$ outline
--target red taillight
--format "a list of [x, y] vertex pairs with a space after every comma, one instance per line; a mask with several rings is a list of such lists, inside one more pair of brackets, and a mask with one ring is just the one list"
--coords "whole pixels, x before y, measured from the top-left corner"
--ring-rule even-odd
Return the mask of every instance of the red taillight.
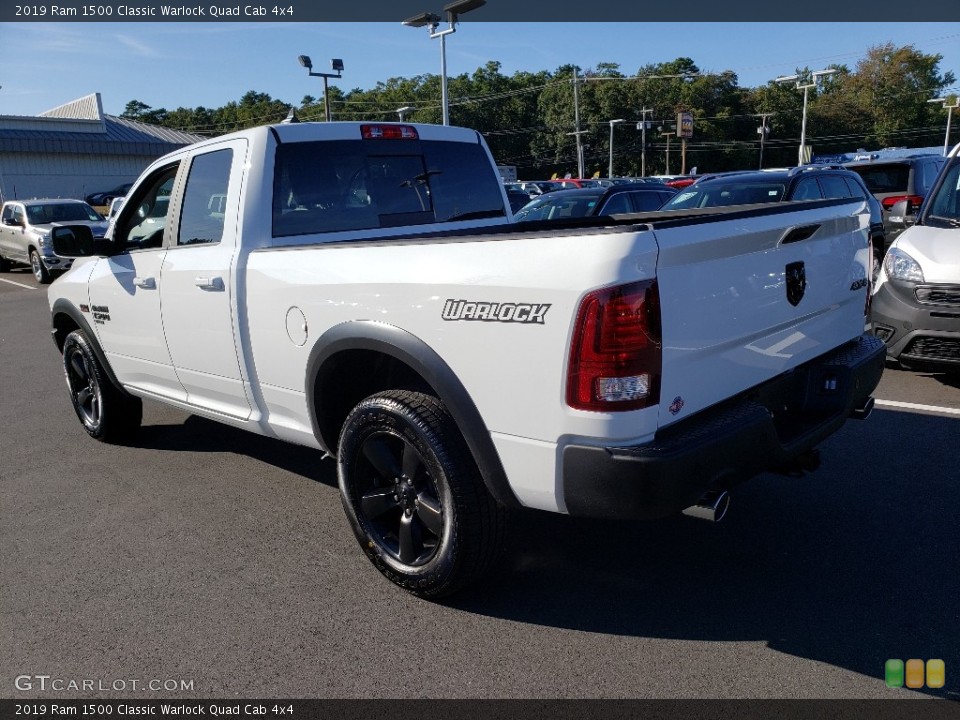
[[619, 411], [640, 409], [658, 404], [662, 359], [658, 284], [654, 279], [592, 292], [585, 297], [579, 308], [572, 341], [567, 381], [567, 404], [576, 409], [598, 411]]
[[882, 199], [881, 203], [884, 209], [889, 210], [898, 202], [905, 200], [909, 200], [914, 207], [917, 207], [923, 203], [923, 196], [909, 195], [903, 195], [901, 196], [893, 196]]
[[370, 124], [360, 126], [362, 139], [401, 139], [414, 140], [418, 139], [418, 134], [415, 127], [408, 125], [386, 124]]

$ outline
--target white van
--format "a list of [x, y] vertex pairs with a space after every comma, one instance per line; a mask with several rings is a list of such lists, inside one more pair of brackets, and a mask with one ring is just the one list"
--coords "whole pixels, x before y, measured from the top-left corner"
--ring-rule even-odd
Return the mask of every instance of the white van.
[[894, 241], [886, 254], [873, 296], [871, 317], [875, 334], [886, 342], [888, 358], [908, 368], [960, 373], [960, 144], [952, 150], [913, 224], [908, 200], [898, 202], [891, 210], [891, 222], [910, 226]]

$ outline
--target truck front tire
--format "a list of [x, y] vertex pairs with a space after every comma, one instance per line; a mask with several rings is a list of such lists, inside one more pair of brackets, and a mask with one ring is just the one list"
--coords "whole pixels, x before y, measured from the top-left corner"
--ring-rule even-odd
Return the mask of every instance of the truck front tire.
[[33, 249], [30, 251], [29, 260], [33, 274], [39, 284], [49, 284], [52, 280], [51, 274], [44, 264], [37, 250]]
[[126, 394], [112, 383], [92, 347], [91, 342], [82, 329], [67, 334], [63, 348], [63, 362], [66, 381], [73, 407], [84, 428], [91, 437], [104, 442], [121, 443], [131, 440], [137, 433], [142, 421], [142, 403], [140, 399]]
[[504, 509], [490, 496], [463, 437], [442, 402], [434, 396], [419, 392], [394, 390], [367, 397], [352, 410], [344, 424], [338, 446], [338, 473], [341, 496], [349, 523], [368, 558], [391, 581], [419, 597], [440, 599], [479, 579], [495, 561], [503, 545]]

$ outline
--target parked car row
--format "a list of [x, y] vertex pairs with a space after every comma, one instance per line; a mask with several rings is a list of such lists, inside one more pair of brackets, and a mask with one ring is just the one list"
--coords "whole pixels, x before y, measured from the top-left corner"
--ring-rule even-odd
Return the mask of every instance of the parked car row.
[[664, 212], [724, 206], [847, 198], [861, 199], [869, 206], [873, 288], [871, 318], [876, 335], [887, 343], [888, 359], [911, 369], [960, 372], [960, 144], [948, 157], [926, 155], [831, 165], [815, 165], [758, 171], [743, 171], [661, 179], [661, 184], [615, 184], [611, 181], [596, 183], [607, 187], [541, 191], [536, 198], [514, 212], [516, 222], [544, 221], [659, 210]]

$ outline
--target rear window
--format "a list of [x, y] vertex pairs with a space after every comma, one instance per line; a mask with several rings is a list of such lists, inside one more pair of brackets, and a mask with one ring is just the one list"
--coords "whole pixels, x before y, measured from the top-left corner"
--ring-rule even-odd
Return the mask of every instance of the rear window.
[[340, 231], [384, 228], [506, 216], [502, 192], [502, 181], [481, 145], [461, 142], [398, 140], [349, 140], [281, 144], [277, 149], [273, 204], [273, 234], [277, 237]]
[[861, 176], [871, 193], [907, 193], [909, 178], [909, 165], [905, 163], [883, 163], [867, 166], [856, 166], [848, 168]]

